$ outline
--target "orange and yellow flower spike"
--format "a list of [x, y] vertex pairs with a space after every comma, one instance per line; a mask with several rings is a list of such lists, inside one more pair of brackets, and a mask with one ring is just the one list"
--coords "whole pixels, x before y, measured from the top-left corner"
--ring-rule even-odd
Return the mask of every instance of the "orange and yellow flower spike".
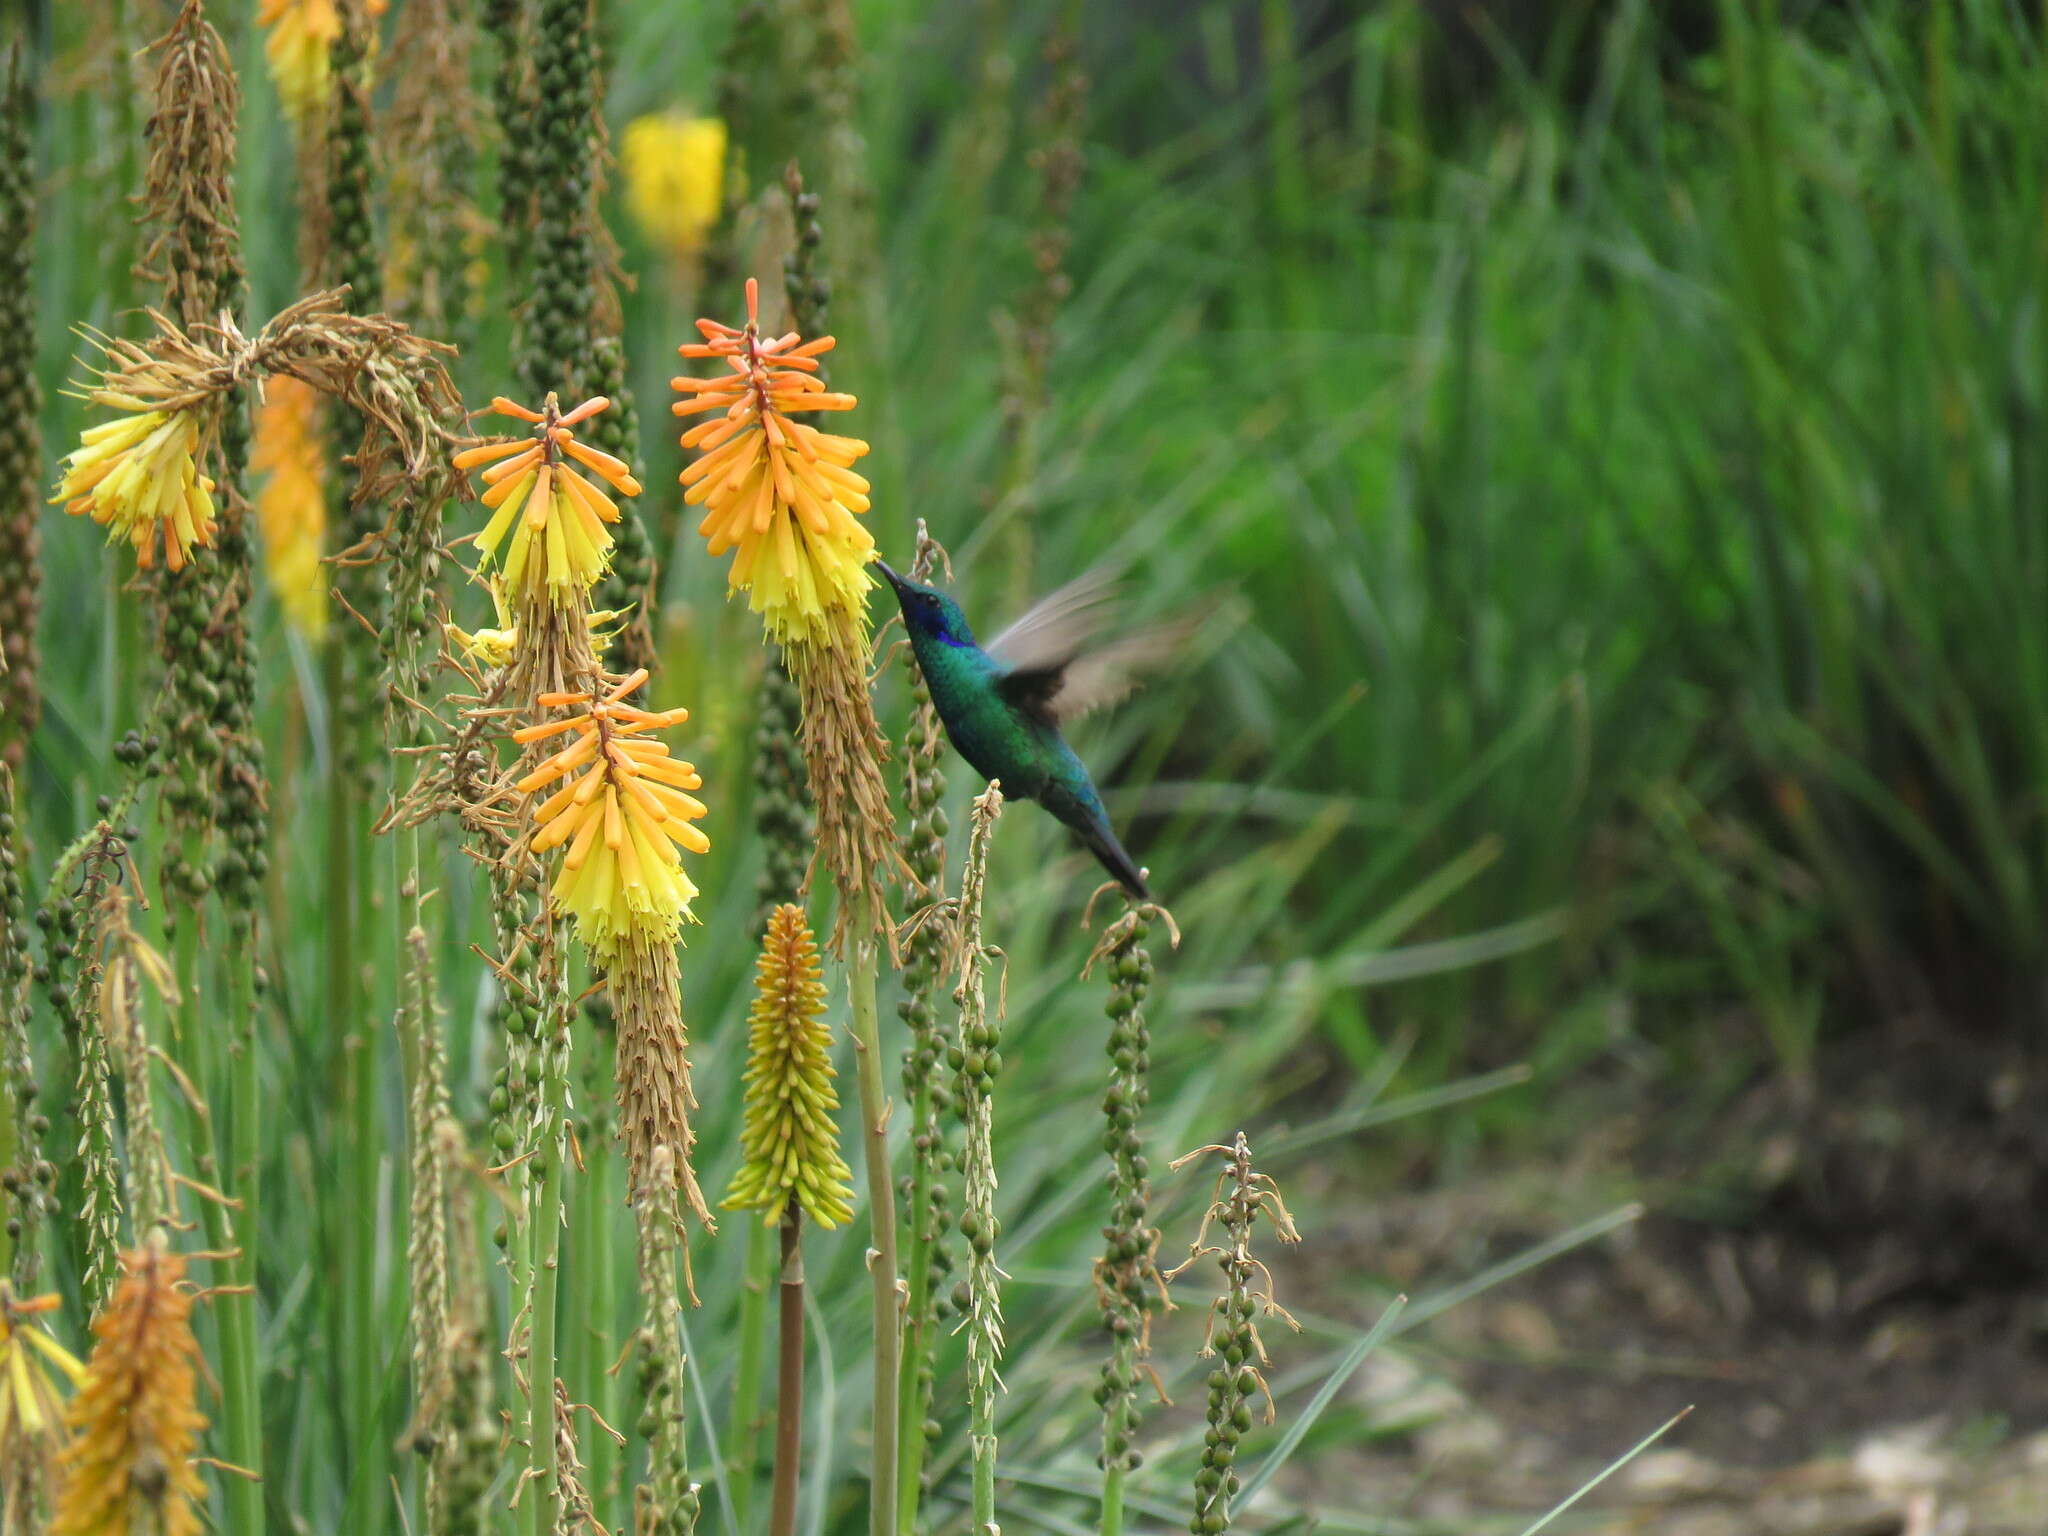
[[613, 539], [608, 526], [620, 518], [618, 505], [586, 477], [585, 469], [625, 496], [638, 495], [642, 487], [622, 461], [576, 440], [572, 427], [607, 409], [611, 401], [599, 395], [564, 413], [552, 392], [539, 413], [500, 396], [491, 401], [494, 412], [534, 425], [532, 434], [501, 439], [458, 452], [453, 464], [464, 471], [484, 464], [481, 503], [495, 514], [476, 540], [485, 564], [499, 560], [506, 589], [515, 602], [546, 599], [564, 608], [580, 601], [607, 571]]
[[728, 588], [749, 591], [750, 603], [778, 642], [823, 640], [833, 613], [864, 613], [864, 596], [873, 584], [863, 568], [874, 555], [874, 539], [857, 518], [869, 510], [869, 483], [849, 467], [870, 449], [862, 440], [823, 433], [792, 414], [853, 409], [855, 396], [827, 391], [817, 374], [818, 358], [836, 344], [830, 335], [805, 342], [795, 332], [768, 341], [760, 335], [758, 282], [750, 277], [746, 285], [748, 324], [739, 330], [708, 319], [696, 321], [705, 341], [678, 349], [687, 358], [721, 358], [732, 371], [711, 379], [676, 377], [671, 386], [688, 397], [671, 407], [678, 417], [717, 412], [684, 432], [680, 442], [700, 455], [682, 474], [686, 503], [707, 508], [699, 527], [714, 557], [733, 549]]
[[157, 410], [140, 398], [111, 389], [95, 389], [88, 397], [97, 404], [116, 406], [122, 415], [82, 432], [79, 447], [66, 457], [64, 472], [52, 504], [62, 503], [69, 514], [88, 516], [109, 529], [109, 542], [125, 538], [134, 548], [139, 567], [153, 566], [160, 543], [169, 570], [182, 571], [194, 545], [211, 546], [215, 531], [214, 482], [197, 469], [202, 429], [195, 409]]
[[42, 1330], [32, 1318], [59, 1308], [59, 1298], [54, 1294], [18, 1299], [7, 1281], [0, 1278], [0, 1466], [26, 1465], [30, 1457], [47, 1455], [62, 1438], [63, 1412], [58, 1383], [60, 1379], [75, 1389], [84, 1379], [86, 1367]]
[[328, 577], [320, 558], [326, 523], [325, 466], [318, 421], [318, 392], [298, 379], [282, 376], [266, 381], [263, 402], [257, 412], [250, 468], [268, 477], [253, 502], [264, 548], [266, 574], [288, 623], [300, 635], [317, 642], [326, 632]]
[[706, 814], [706, 807], [690, 793], [703, 785], [692, 764], [671, 757], [668, 746], [646, 734], [687, 720], [687, 709], [648, 712], [623, 701], [648, 678], [644, 667], [620, 680], [599, 699], [585, 692], [539, 695], [538, 704], [551, 709], [585, 708], [577, 715], [516, 730], [512, 739], [523, 747], [568, 733], [574, 738], [518, 781], [520, 791], [533, 795], [561, 783], [534, 811], [536, 853], [567, 846], [552, 890], [557, 906], [575, 915], [581, 940], [596, 954], [609, 957], [624, 940], [643, 937], [673, 941], [697, 891], [682, 867], [679, 850], [706, 853], [710, 841], [692, 823]]

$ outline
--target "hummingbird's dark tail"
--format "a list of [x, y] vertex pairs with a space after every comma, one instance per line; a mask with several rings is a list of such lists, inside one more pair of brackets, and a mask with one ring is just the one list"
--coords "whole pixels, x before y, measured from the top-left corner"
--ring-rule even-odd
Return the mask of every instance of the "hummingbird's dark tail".
[[1105, 819], [1099, 817], [1076, 829], [1082, 841], [1095, 855], [1105, 868], [1131, 896], [1140, 901], [1149, 902], [1152, 898], [1141, 871], [1122, 846]]

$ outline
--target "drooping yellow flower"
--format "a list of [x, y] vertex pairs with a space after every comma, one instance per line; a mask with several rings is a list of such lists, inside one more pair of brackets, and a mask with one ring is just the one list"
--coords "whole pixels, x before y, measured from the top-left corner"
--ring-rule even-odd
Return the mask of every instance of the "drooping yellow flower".
[[151, 568], [161, 539], [165, 562], [172, 571], [183, 570], [193, 545], [210, 546], [215, 532], [214, 482], [197, 469], [202, 430], [196, 409], [152, 409], [144, 399], [112, 389], [97, 389], [88, 396], [95, 403], [114, 406], [123, 414], [81, 433], [80, 446], [69, 455], [53, 504], [61, 502], [69, 514], [89, 516], [109, 529], [109, 542], [124, 538], [133, 545], [139, 566]]
[[779, 642], [825, 640], [831, 614], [861, 614], [872, 582], [863, 569], [874, 554], [874, 539], [856, 516], [869, 510], [869, 483], [849, 467], [869, 450], [865, 441], [827, 434], [790, 418], [792, 413], [850, 410], [857, 402], [852, 395], [828, 392], [816, 375], [817, 358], [835, 345], [829, 335], [806, 343], [794, 333], [764, 341], [758, 330], [758, 282], [746, 281], [748, 324], [738, 330], [704, 318], [696, 322], [705, 342], [679, 348], [685, 358], [722, 358], [732, 371], [716, 379], [675, 378], [672, 386], [690, 397], [671, 407], [677, 416], [719, 412], [683, 433], [681, 444], [701, 454], [682, 474], [686, 503], [708, 509], [699, 527], [714, 557], [734, 549], [728, 588], [749, 591], [751, 606]]
[[319, 559], [326, 525], [325, 465], [318, 425], [318, 392], [300, 380], [281, 375], [267, 382], [264, 401], [257, 414], [251, 457], [251, 470], [268, 476], [254, 503], [263, 542], [266, 573], [288, 622], [302, 637], [319, 640], [326, 628], [328, 579]]
[[507, 591], [513, 600], [545, 598], [565, 608], [581, 600], [607, 570], [613, 539], [607, 525], [619, 521], [619, 507], [574, 466], [581, 464], [624, 495], [637, 495], [642, 488], [623, 461], [577, 441], [571, 427], [607, 409], [609, 398], [595, 396], [564, 414], [552, 392], [539, 413], [499, 396], [492, 399], [492, 410], [536, 426], [532, 434], [491, 442], [459, 452], [452, 462], [463, 471], [488, 462], [480, 501], [495, 514], [476, 540], [485, 564], [499, 559]]
[[534, 809], [536, 853], [568, 845], [551, 892], [557, 906], [575, 915], [580, 939], [597, 955], [611, 956], [624, 941], [636, 938], [674, 939], [697, 891], [682, 868], [679, 848], [703, 854], [710, 842], [693, 823], [707, 808], [689, 793], [703, 784], [692, 764], [671, 757], [667, 745], [644, 734], [688, 719], [687, 709], [649, 712], [623, 702], [649, 676], [643, 667], [619, 681], [597, 700], [587, 693], [541, 694], [537, 703], [551, 709], [587, 708], [573, 717], [518, 729], [512, 739], [523, 746], [569, 732], [576, 738], [519, 781], [518, 789], [532, 795], [565, 778], [566, 782]]
[[169, 1536], [197, 1536], [205, 1489], [192, 1459], [206, 1421], [196, 1405], [198, 1347], [190, 1325], [192, 1294], [183, 1281], [185, 1260], [167, 1250], [160, 1235], [122, 1258], [123, 1278], [93, 1328], [97, 1339], [85, 1375], [66, 1417], [73, 1437], [58, 1459], [61, 1475], [50, 1536], [125, 1536], [143, 1528]]
[[637, 117], [624, 130], [621, 157], [629, 211], [649, 238], [679, 256], [696, 255], [721, 212], [728, 140], [726, 126], [719, 118], [692, 118], [682, 112], [670, 111]]
[[825, 993], [815, 941], [801, 906], [784, 903], [772, 913], [763, 941], [750, 1020], [749, 1061], [745, 1076], [744, 1159], [722, 1204], [725, 1209], [761, 1209], [771, 1225], [781, 1220], [793, 1201], [821, 1226], [834, 1227], [852, 1219], [851, 1173], [840, 1154], [829, 1028], [822, 1021]]
[[75, 1389], [86, 1375], [86, 1367], [51, 1338], [33, 1321], [34, 1315], [55, 1310], [60, 1302], [55, 1294], [17, 1299], [8, 1281], [0, 1277], [0, 1467], [20, 1466], [51, 1453], [62, 1438], [63, 1408], [57, 1380], [61, 1379]]
[[[336, 0], [260, 0], [257, 21], [269, 31], [264, 45], [268, 67], [287, 118], [296, 127], [304, 127], [328, 102], [332, 86], [331, 51], [341, 32], [341, 16]], [[365, 0], [365, 11], [371, 19], [385, 14], [389, 0]]]

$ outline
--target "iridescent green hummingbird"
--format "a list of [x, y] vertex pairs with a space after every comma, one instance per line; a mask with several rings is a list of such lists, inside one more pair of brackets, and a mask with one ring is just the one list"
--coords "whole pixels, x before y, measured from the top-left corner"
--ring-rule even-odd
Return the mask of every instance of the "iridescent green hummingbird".
[[948, 738], [964, 759], [985, 778], [999, 781], [1006, 798], [1036, 800], [1076, 834], [1124, 889], [1139, 900], [1151, 900], [1143, 873], [1118, 841], [1088, 770], [1060, 733], [1064, 722], [1130, 692], [1136, 670], [1179, 649], [1183, 625], [1139, 632], [1106, 646], [1088, 648], [1111, 602], [1110, 581], [1102, 571], [1084, 576], [1042, 599], [985, 646], [979, 645], [961, 609], [951, 596], [875, 562], [895, 590], [916, 658]]

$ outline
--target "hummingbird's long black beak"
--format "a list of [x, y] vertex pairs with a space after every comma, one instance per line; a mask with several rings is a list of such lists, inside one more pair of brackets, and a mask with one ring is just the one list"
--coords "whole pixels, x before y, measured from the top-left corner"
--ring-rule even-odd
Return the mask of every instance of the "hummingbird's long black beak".
[[900, 598], [904, 593], [908, 585], [907, 579], [897, 572], [885, 562], [878, 558], [871, 563], [888, 579]]

